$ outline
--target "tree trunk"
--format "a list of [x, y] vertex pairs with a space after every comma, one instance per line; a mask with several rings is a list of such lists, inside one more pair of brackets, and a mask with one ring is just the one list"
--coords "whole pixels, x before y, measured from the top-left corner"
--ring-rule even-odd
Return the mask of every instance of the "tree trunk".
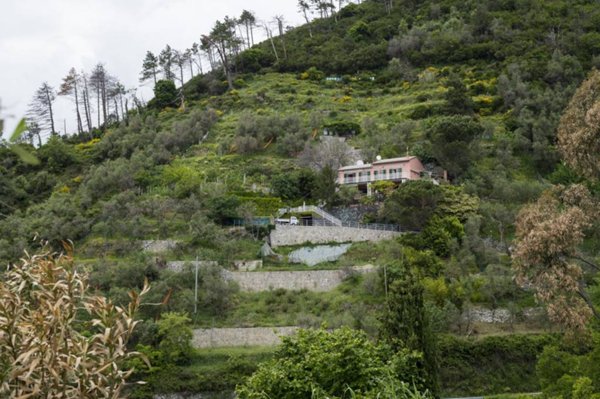
[[246, 41], [243, 40], [244, 36], [243, 35], [242, 27], [241, 25], [237, 25], [237, 27], [238, 33], [241, 39], [242, 40], [240, 40], [242, 51], [245, 45], [246, 45]]
[[124, 121], [126, 118], [126, 116], [125, 111], [123, 105], [123, 96], [121, 92], [119, 95], [119, 101], [121, 110], [121, 114]]
[[85, 90], [82, 93], [83, 98], [84, 112], [86, 120], [86, 123], [88, 128], [88, 132], [92, 131], [91, 130], [91, 125], [89, 117], [89, 111], [86, 93]]
[[310, 38], [313, 38], [312, 30], [309, 18], [308, 17], [307, 13], [305, 9], [303, 9], [304, 18], [305, 18], [309, 31], [309, 34]]
[[92, 129], [91, 106], [89, 98], [89, 90], [86, 77], [84, 73], [83, 77], [84, 87], [84, 103], [86, 115], [86, 121], [88, 126], [88, 130], [90, 133]]
[[215, 69], [213, 49], [211, 48], [209, 48], [207, 52], [207, 55], [211, 69], [212, 70], [214, 70]]
[[152, 70], [153, 74], [154, 83], [156, 86], [157, 80], [157, 76], [156, 78], [157, 74], [156, 69], [154, 66]]
[[272, 49], [273, 51], [277, 62], [279, 62], [279, 58], [278, 55], [273, 39], [272, 34], [269, 28], [265, 27], [266, 32], [272, 46]]
[[591, 310], [594, 316], [597, 320], [600, 320], [600, 314], [596, 309], [593, 303], [585, 289], [583, 280], [579, 281], [579, 286], [578, 293], [579, 295]]
[[98, 127], [100, 130], [101, 122], [101, 108], [100, 103], [101, 105], [100, 97], [101, 93], [100, 90], [100, 86], [97, 86], [96, 90], [97, 102], [97, 109]]
[[219, 43], [221, 44], [215, 46], [223, 65], [223, 68], [226, 75], [229, 90], [233, 90], [233, 83], [231, 74], [231, 70], [228, 57], [227, 58], [226, 46], [224, 42]]
[[107, 116], [107, 99], [106, 86], [106, 82], [105, 77], [103, 77], [101, 83], [102, 104], [104, 128], [106, 128]]
[[[55, 131], [54, 119], [52, 106], [52, 102], [50, 98], [50, 94], [47, 85], [46, 85], [45, 89], [46, 99], [48, 106], [50, 119], [51, 125], [51, 133], [54, 133]], [[39, 132], [38, 134], [38, 139], [39, 137]]]
[[189, 58], [189, 65], [191, 77], [193, 80], [194, 76], [193, 65], [193, 60], [191, 55]]
[[181, 64], [183, 63], [179, 64], [180, 74], [181, 86], [182, 88], [184, 83], [183, 68], [183, 64]]
[[253, 27], [251, 24], [250, 29], [251, 41], [253, 47], [254, 44], [253, 31]]
[[78, 93], [77, 82], [75, 82], [74, 85], [74, 91], [76, 110], [78, 128], [78, 132], [80, 135], [83, 131], [83, 126], [79, 108], [79, 98]]
[[203, 73], [203, 70], [201, 58], [201, 54], [199, 52], [198, 55], [198, 64], [199, 72], [202, 76]]
[[287, 56], [287, 52], [284, 39], [282, 34], [280, 37], [280, 38], [282, 45], [284, 54], [284, 58], [286, 61], [288, 57]]
[[246, 28], [246, 35], [247, 47], [250, 48], [250, 38], [249, 27], [249, 23], [248, 20], [245, 24]]
[[117, 96], [114, 96], [113, 99], [114, 104], [115, 108], [115, 112], [117, 123], [120, 121], [119, 114], [119, 112], [117, 100]]

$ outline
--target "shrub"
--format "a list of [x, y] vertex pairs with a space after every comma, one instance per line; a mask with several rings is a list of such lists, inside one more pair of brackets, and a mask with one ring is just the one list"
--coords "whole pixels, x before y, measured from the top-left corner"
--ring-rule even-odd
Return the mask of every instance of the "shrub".
[[300, 75], [300, 79], [304, 80], [319, 81], [323, 80], [325, 76], [325, 74], [317, 69], [316, 67], [310, 67], [309, 69], [304, 72]]
[[348, 31], [349, 37], [356, 41], [364, 40], [369, 38], [371, 34], [371, 30], [368, 24], [361, 20], [359, 20], [352, 25]]
[[504, 336], [485, 337], [477, 340], [447, 336], [442, 336], [438, 343], [440, 366], [440, 378], [442, 390], [446, 396], [465, 396], [474, 392], [481, 394], [492, 394], [500, 392], [532, 392], [539, 391], [540, 387], [536, 374], [536, 361], [546, 345], [555, 342], [555, 337], [548, 335], [510, 335]]
[[178, 93], [174, 82], [170, 80], [159, 80], [156, 84], [154, 88], [154, 102], [155, 106], [159, 109], [163, 109], [167, 107], [172, 107], [177, 105]]
[[355, 122], [345, 121], [339, 121], [337, 122], [333, 122], [325, 125], [324, 127], [329, 133], [329, 134], [341, 136], [350, 136], [357, 135], [361, 133], [361, 125]]
[[426, 180], [420, 180], [416, 181], [409, 181], [403, 184], [389, 196], [380, 212], [383, 219], [389, 222], [399, 224], [403, 229], [412, 230], [419, 230], [423, 228], [434, 213], [439, 203], [443, 198], [443, 193], [440, 187]]
[[[360, 392], [362, 398], [390, 397], [403, 399], [414, 398], [428, 398], [428, 394], [420, 394], [412, 390], [395, 376], [400, 375], [407, 382], [413, 378], [412, 372], [416, 370], [411, 364], [416, 361], [414, 353], [404, 352], [389, 356], [389, 349], [373, 344], [363, 332], [346, 328], [342, 328], [331, 332], [324, 330], [300, 330], [294, 337], [285, 337], [273, 360], [263, 363], [253, 375], [237, 388], [237, 394], [242, 399], [269, 397], [287, 399], [306, 397], [319, 398], [347, 398]], [[389, 357], [393, 358], [390, 362], [385, 361]]]
[[[118, 397], [123, 390], [126, 378], [134, 371], [122, 368], [125, 360], [132, 357], [126, 346], [137, 323], [134, 318], [142, 297], [149, 288], [146, 284], [141, 293], [130, 292], [131, 304], [127, 307], [118, 307], [104, 297], [92, 295], [88, 292], [87, 282], [77, 271], [71, 257], [53, 254], [31, 256], [9, 270], [0, 283], [0, 295], [2, 302], [0, 309], [0, 369], [2, 380], [0, 391], [1, 397], [48, 397], [79, 398], [92, 392], [99, 397]], [[69, 370], [69, 377], [65, 379], [65, 370]]]
[[186, 314], [171, 312], [161, 314], [161, 319], [157, 322], [158, 332], [160, 339], [158, 347], [162, 353], [164, 359], [167, 363], [180, 364], [187, 364], [191, 359], [193, 348], [191, 344], [193, 333], [189, 325], [191, 321]]

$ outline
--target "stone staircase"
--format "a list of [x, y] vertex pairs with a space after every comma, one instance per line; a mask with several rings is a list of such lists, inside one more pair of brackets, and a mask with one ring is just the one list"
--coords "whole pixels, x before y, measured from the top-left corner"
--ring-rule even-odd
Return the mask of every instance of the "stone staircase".
[[278, 211], [278, 217], [286, 213], [299, 213], [310, 212], [318, 215], [325, 221], [332, 226], [342, 226], [342, 221], [338, 218], [318, 207], [313, 205], [301, 205], [303, 206], [288, 208], [280, 208]]

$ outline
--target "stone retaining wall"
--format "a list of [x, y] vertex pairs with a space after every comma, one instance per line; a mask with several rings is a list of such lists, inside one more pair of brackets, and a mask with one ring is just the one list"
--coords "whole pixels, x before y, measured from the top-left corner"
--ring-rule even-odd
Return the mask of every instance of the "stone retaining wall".
[[297, 290], [306, 289], [312, 291], [323, 292], [332, 290], [342, 283], [347, 276], [349, 272], [366, 273], [376, 270], [374, 266], [370, 265], [349, 268], [348, 269], [328, 270], [300, 271], [249, 272], [234, 272], [224, 271], [224, 277], [230, 280], [237, 282], [242, 291], [258, 292], [278, 289], [293, 290]]
[[281, 336], [288, 336], [294, 334], [298, 329], [298, 327], [259, 327], [255, 328], [230, 328], [200, 329], [194, 330], [192, 345], [196, 348], [232, 347], [236, 346], [273, 346], [278, 345], [281, 341]]
[[141, 243], [141, 247], [143, 251], [156, 254], [164, 252], [175, 249], [179, 242], [175, 240], [142, 240]]
[[225, 392], [213, 392], [191, 393], [180, 393], [160, 394], [156, 394], [152, 397], [155, 399], [235, 399], [236, 397], [235, 392], [223, 391]]
[[218, 266], [218, 262], [214, 261], [170, 261], [166, 263], [167, 270], [168, 269], [175, 272], [182, 272], [185, 265], [190, 265], [193, 269], [197, 263], [199, 268], [214, 266]]
[[275, 230], [270, 233], [271, 247], [294, 245], [299, 245], [308, 242], [315, 244], [319, 244], [335, 242], [342, 243], [346, 242], [379, 241], [392, 239], [402, 234], [398, 232], [378, 230], [362, 229], [348, 227], [326, 226], [297, 226], [277, 225]]

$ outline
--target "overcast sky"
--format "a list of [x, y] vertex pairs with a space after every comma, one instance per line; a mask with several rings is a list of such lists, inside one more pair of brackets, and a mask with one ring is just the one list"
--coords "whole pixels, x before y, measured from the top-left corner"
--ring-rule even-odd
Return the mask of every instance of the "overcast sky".
[[[289, 25], [297, 25], [302, 21], [296, 7], [297, 0], [221, 0], [215, 1], [199, 0], [0, 0], [0, 101], [3, 108], [0, 112], [7, 122], [6, 137], [18, 119], [23, 116], [36, 89], [45, 80], [56, 89], [71, 67], [89, 72], [97, 62], [103, 62], [109, 72], [120, 79], [127, 88], [139, 87], [138, 79], [142, 61], [147, 50], [157, 53], [167, 44], [176, 49], [186, 49], [199, 40], [201, 34], [208, 33], [216, 20], [228, 15], [238, 17], [243, 9], [254, 11], [258, 20], [271, 20], [274, 15], [284, 15]], [[61, 98], [57, 104], [56, 127], [62, 132], [65, 118], [69, 134], [76, 130], [75, 119], [69, 110], [74, 106]], [[148, 101], [151, 91], [151, 87], [142, 87], [137, 91]]]

